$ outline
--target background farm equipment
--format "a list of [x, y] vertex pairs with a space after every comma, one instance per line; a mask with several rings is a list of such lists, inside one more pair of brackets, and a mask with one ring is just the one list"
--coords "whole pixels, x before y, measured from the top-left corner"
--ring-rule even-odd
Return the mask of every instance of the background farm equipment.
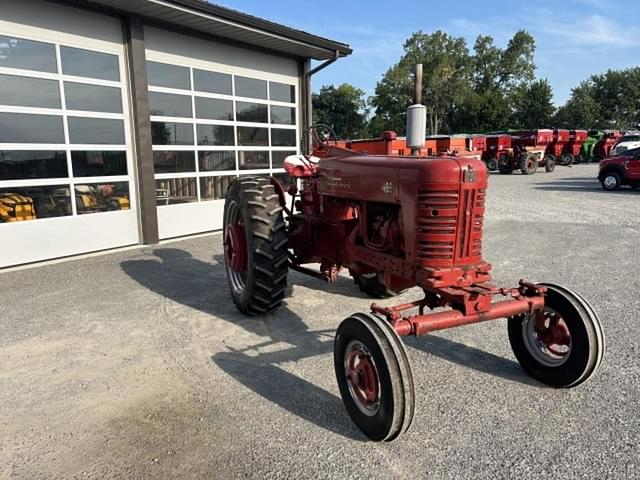
[[568, 144], [570, 136], [569, 130], [563, 129], [555, 129], [553, 132], [553, 136], [552, 141], [548, 144], [545, 152], [545, 156], [548, 157], [552, 156], [557, 164], [565, 166], [570, 166], [573, 162], [574, 156], [568, 153], [565, 153], [565, 146]]
[[546, 154], [548, 146], [553, 143], [553, 131], [546, 129], [539, 129], [535, 130], [530, 130], [514, 131], [510, 133], [511, 137], [512, 154], [509, 158], [507, 163], [499, 163], [499, 168], [501, 173], [510, 174], [518, 167], [522, 174], [532, 174], [536, 172], [539, 166], [544, 166], [546, 172], [551, 172], [555, 169], [556, 159], [553, 155]]
[[[295, 155], [285, 158], [284, 170], [302, 186], [291, 181], [286, 190], [276, 178], [242, 177], [231, 184], [225, 197], [224, 222], [225, 265], [232, 298], [239, 311], [249, 315], [261, 315], [276, 309], [284, 298], [289, 268], [328, 282], [335, 282], [343, 269], [348, 271], [360, 288], [374, 297], [387, 297], [416, 285], [422, 290], [422, 299], [388, 307], [372, 303], [370, 312], [352, 314], [339, 325], [334, 342], [334, 363], [336, 378], [346, 410], [356, 425], [373, 441], [392, 440], [411, 426], [415, 405], [413, 376], [401, 336], [425, 335], [433, 331], [500, 318], [508, 318], [508, 336], [515, 355], [525, 371], [538, 380], [554, 387], [575, 387], [590, 378], [598, 368], [604, 354], [604, 336], [596, 313], [582, 297], [560, 286], [522, 281], [515, 288], [498, 288], [491, 283], [491, 266], [482, 258], [482, 240], [488, 173], [483, 161], [467, 156], [410, 157], [363, 154], [327, 141], [316, 143], [312, 155]], [[416, 92], [416, 105], [409, 106], [406, 144], [415, 154], [424, 143], [425, 111]], [[537, 131], [529, 142], [540, 144]], [[312, 138], [321, 139], [326, 135], [311, 134]], [[519, 152], [528, 154], [524, 142]], [[319, 265], [318, 271], [309, 267], [310, 263]]]
[[486, 146], [481, 157], [489, 171], [493, 171], [501, 169], [501, 173], [510, 173], [514, 170], [510, 166], [513, 153], [511, 145], [511, 136], [507, 134], [494, 134], [485, 137], [485, 144]]
[[568, 140], [563, 149], [563, 160], [565, 157], [569, 165], [576, 163], [582, 163], [586, 161], [586, 157], [583, 156], [582, 151], [583, 144], [587, 141], [588, 135], [587, 130], [570, 130]]
[[593, 160], [599, 161], [609, 156], [611, 150], [618, 142], [622, 137], [622, 133], [617, 130], [611, 130], [605, 132], [600, 140], [596, 142], [593, 148]]
[[581, 153], [582, 156], [587, 163], [592, 161], [594, 156], [594, 148], [597, 142], [601, 139], [604, 134], [604, 132], [596, 130], [589, 130], [588, 133], [587, 138], [582, 146]]

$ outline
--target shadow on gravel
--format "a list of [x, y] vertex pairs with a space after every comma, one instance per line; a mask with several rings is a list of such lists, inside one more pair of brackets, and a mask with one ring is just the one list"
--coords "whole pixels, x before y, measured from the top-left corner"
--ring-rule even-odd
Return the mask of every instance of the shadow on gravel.
[[555, 181], [536, 183], [534, 187], [537, 190], [547, 191], [572, 192], [582, 192], [586, 191], [591, 192], [596, 192], [609, 195], [611, 194], [618, 195], [637, 195], [637, 192], [628, 187], [623, 187], [619, 190], [611, 191], [605, 191], [600, 185], [597, 179], [593, 177], [572, 177], [570, 178], [562, 178]]
[[462, 366], [511, 381], [534, 386], [541, 385], [525, 373], [517, 362], [450, 340], [446, 338], [430, 334], [419, 338], [412, 338], [405, 343], [416, 349]]
[[[165, 298], [224, 320], [269, 340], [257, 345], [237, 347], [227, 344], [228, 351], [220, 352], [212, 356], [212, 361], [220, 368], [246, 387], [289, 412], [325, 429], [352, 439], [365, 441], [349, 420], [340, 398], [313, 384], [286, 371], [277, 365], [328, 353], [333, 350], [333, 331], [309, 331], [305, 323], [286, 307], [286, 302], [274, 313], [258, 317], [246, 317], [236, 310], [229, 294], [225, 269], [222, 256], [215, 256], [212, 262], [205, 262], [195, 258], [188, 252], [180, 249], [159, 247], [152, 251], [156, 258], [121, 262], [121, 269], [139, 284]], [[279, 349], [284, 345], [290, 348]]]

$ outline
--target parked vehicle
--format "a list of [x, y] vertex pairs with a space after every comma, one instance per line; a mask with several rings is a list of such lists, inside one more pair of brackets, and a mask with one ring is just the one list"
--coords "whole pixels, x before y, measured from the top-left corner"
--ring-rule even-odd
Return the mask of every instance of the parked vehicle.
[[563, 164], [570, 165], [574, 163], [581, 163], [585, 161], [582, 155], [582, 146], [587, 139], [588, 135], [586, 130], [570, 130], [567, 143], [564, 146], [562, 153]]
[[605, 158], [609, 156], [612, 149], [618, 142], [622, 136], [621, 132], [617, 130], [611, 130], [605, 132], [600, 140], [594, 145], [593, 152], [593, 159], [597, 161]]
[[615, 156], [620, 154], [627, 150], [635, 149], [640, 147], [640, 132], [626, 132], [622, 137], [615, 146], [611, 149], [610, 154], [611, 156]]
[[600, 163], [598, 178], [601, 184], [603, 189], [610, 191], [619, 189], [622, 185], [628, 185], [635, 189], [640, 189], [640, 147], [633, 149], [623, 151], [621, 154], [604, 159]]
[[604, 131], [594, 130], [589, 130], [587, 137], [581, 148], [581, 155], [586, 163], [593, 161], [594, 152], [594, 148], [597, 142], [600, 141], [604, 134]]
[[495, 134], [486, 136], [486, 147], [482, 154], [482, 159], [485, 163], [488, 170], [493, 171], [498, 170], [501, 164], [503, 168], [510, 171], [501, 171], [501, 173], [511, 173], [514, 169], [509, 169], [510, 159], [513, 153], [511, 145], [511, 136], [507, 134]]
[[570, 166], [573, 162], [574, 156], [564, 152], [565, 146], [569, 143], [570, 135], [569, 130], [563, 129], [555, 129], [553, 132], [553, 139], [547, 146], [545, 153], [545, 157], [548, 158], [552, 157], [555, 163], [565, 166]]
[[555, 168], [557, 160], [556, 156], [547, 153], [548, 146], [554, 143], [554, 131], [547, 129], [538, 129], [536, 130], [524, 130], [511, 132], [513, 153], [508, 164], [499, 164], [501, 173], [511, 173], [514, 169], [519, 168], [522, 174], [532, 174], [536, 172], [539, 166], [544, 166], [547, 172], [552, 172]]

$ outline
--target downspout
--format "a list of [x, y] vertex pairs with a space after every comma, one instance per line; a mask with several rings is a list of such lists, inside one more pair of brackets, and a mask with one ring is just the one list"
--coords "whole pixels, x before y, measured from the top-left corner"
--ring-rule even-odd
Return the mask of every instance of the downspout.
[[[305, 112], [305, 118], [303, 118], [303, 131], [308, 133], [313, 123], [312, 110], [312, 100], [311, 77], [313, 75], [327, 67], [336, 61], [342, 56], [338, 50], [335, 50], [333, 59], [331, 58], [311, 69], [311, 64], [310, 60], [305, 61], [304, 66], [303, 80], [304, 82], [304, 89], [306, 93], [306, 97], [305, 101], [306, 105]], [[309, 140], [309, 135], [303, 136], [304, 142], [302, 146], [302, 154], [309, 154], [311, 150], [311, 146]]]

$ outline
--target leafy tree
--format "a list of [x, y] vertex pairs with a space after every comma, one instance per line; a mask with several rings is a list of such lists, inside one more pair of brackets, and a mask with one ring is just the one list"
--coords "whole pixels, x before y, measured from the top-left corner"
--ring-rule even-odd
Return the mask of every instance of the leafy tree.
[[344, 83], [336, 87], [334, 85], [322, 86], [319, 92], [312, 95], [313, 123], [323, 123], [331, 126], [339, 138], [357, 138], [367, 136], [367, 120], [368, 112], [363, 90], [346, 83]]
[[390, 68], [376, 86], [375, 94], [369, 101], [376, 111], [370, 125], [372, 133], [378, 134], [385, 129], [392, 129], [404, 133], [406, 120], [405, 115], [406, 107], [411, 103], [413, 88], [412, 66], [416, 63], [424, 63], [423, 102], [427, 107], [427, 134], [456, 131], [481, 131], [507, 127], [512, 115], [507, 98], [513, 89], [521, 83], [533, 81], [535, 66], [532, 61], [535, 45], [533, 37], [525, 31], [518, 31], [503, 49], [495, 46], [492, 36], [478, 36], [471, 55], [464, 39], [438, 31], [431, 34], [416, 32], [404, 43], [404, 53], [399, 62]]
[[550, 125], [555, 108], [552, 102], [553, 95], [551, 86], [546, 79], [542, 79], [529, 83], [523, 83], [515, 87], [510, 97], [511, 103], [513, 110], [513, 125], [517, 128], [529, 129], [542, 128]]

